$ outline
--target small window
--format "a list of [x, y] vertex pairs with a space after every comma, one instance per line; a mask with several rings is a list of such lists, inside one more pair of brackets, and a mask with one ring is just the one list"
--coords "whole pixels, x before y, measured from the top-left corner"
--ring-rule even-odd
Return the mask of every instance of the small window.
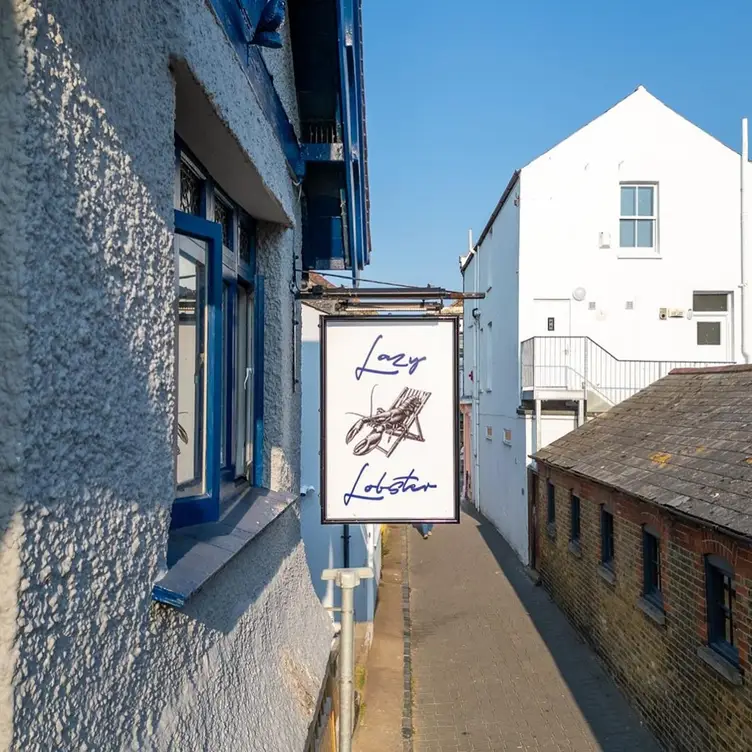
[[580, 498], [573, 493], [571, 497], [571, 515], [570, 540], [574, 543], [580, 543]]
[[612, 572], [614, 568], [614, 520], [613, 515], [602, 506], [601, 509], [601, 565]]
[[721, 322], [715, 321], [697, 321], [697, 345], [702, 346], [721, 346]]
[[701, 293], [695, 292], [693, 295], [693, 312], [728, 312], [728, 293]]
[[230, 250], [234, 248], [233, 237], [233, 231], [234, 227], [233, 220], [233, 211], [227, 203], [215, 194], [214, 203], [214, 221], [221, 225], [222, 231], [223, 246]]
[[203, 194], [203, 190], [204, 182], [201, 176], [184, 161], [181, 161], [179, 172], [179, 203], [177, 208], [186, 213], [191, 215], [200, 216], [202, 212]]
[[706, 590], [709, 646], [718, 652], [727, 659], [736, 664], [739, 660], [739, 653], [734, 638], [734, 616], [733, 611], [735, 592], [733, 585], [733, 571], [726, 561], [715, 555], [707, 555], [706, 560]]
[[555, 503], [555, 486], [550, 482], [548, 482], [547, 487], [547, 523], [550, 525], [554, 525], [556, 516]]
[[647, 528], [643, 528], [643, 596], [659, 608], [663, 608], [661, 577], [660, 544], [660, 538]]
[[656, 225], [657, 221], [656, 200], [656, 185], [622, 185], [620, 196], [620, 248], [637, 248], [654, 249], [656, 245]]

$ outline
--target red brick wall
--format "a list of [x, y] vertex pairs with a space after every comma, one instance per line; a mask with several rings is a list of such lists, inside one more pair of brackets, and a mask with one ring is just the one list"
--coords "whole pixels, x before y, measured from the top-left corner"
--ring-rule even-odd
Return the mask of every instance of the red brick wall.
[[[752, 750], [752, 693], [747, 682], [750, 666], [752, 550], [747, 544], [681, 518], [661, 508], [539, 465], [537, 513], [537, 563], [543, 584], [584, 637], [595, 649], [660, 740], [670, 749], [685, 752], [709, 752], [713, 750]], [[720, 554], [734, 567], [736, 596], [734, 606], [735, 642], [739, 649], [743, 686], [734, 686], [697, 656], [698, 647], [707, 644], [704, 553]], [[646, 524], [658, 529], [661, 537], [662, 586], [666, 625], [659, 625], [638, 607], [643, 585], [642, 526]], [[607, 582], [600, 573], [600, 504], [608, 504], [614, 515], [614, 583]], [[581, 539], [579, 555], [570, 549], [570, 500], [572, 491], [581, 498]], [[556, 511], [555, 535], [550, 536], [547, 524], [547, 480], [555, 485]]]

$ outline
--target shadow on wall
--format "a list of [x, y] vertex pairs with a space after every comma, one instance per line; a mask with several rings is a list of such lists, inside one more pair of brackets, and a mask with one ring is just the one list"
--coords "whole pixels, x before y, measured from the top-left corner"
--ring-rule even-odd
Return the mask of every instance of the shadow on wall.
[[[0, 408], [9, 407], [2, 437], [25, 447], [20, 465], [0, 471], [1, 517], [5, 528], [23, 500], [23, 537], [18, 553], [25, 589], [10, 588], [24, 632], [18, 636], [12, 690], [15, 695], [14, 748], [109, 748], [118, 740], [147, 740], [169, 699], [164, 687], [188, 686], [223, 633], [227, 634], [260, 593], [255, 575], [235, 588], [230, 609], [205, 598], [192, 606], [194, 620], [203, 605], [202, 632], [191, 624], [191, 613], [169, 615], [171, 633], [159, 635], [152, 611], [151, 588], [164, 561], [173, 493], [174, 261], [172, 242], [174, 160], [174, 95], [167, 54], [169, 33], [180, 25], [179, 4], [132, 0], [109, 2], [82, 14], [79, 3], [42, 2], [43, 8], [16, 19], [13, 0], [0, 0], [0, 108], [11, 115], [0, 119], [0, 150], [5, 178], [0, 193], [0, 237], [17, 251], [8, 265], [0, 265], [0, 340], [6, 342]], [[247, 557], [269, 582], [280, 573], [296, 543], [297, 513], [291, 510], [266, 562]], [[177, 679], [166, 670], [188, 645], [193, 645]], [[19, 35], [23, 41], [23, 53], [16, 58]]]
[[[630, 733], [634, 733], [638, 730], [629, 726], [612, 710], [614, 703], [627, 702], [611, 678], [601, 672], [601, 663], [584, 643], [565, 616], [551, 600], [543, 588], [533, 586], [516, 554], [492, 525], [470, 505], [466, 504], [463, 508], [466, 514], [478, 523], [477, 529], [530, 617], [594, 736], [603, 750], [623, 749]], [[571, 635], [583, 643], [583, 650], [571, 650]], [[595, 665], [593, 671], [583, 671], [583, 655]]]

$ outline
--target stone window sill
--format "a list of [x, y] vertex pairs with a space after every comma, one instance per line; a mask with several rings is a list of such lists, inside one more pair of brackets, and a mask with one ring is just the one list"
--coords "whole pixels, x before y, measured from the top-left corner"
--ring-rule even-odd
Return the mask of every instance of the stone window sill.
[[599, 565], [597, 570], [600, 577], [609, 585], [614, 586], [616, 578], [615, 577], [615, 573], [610, 569], [602, 565]]
[[734, 686], [742, 686], [742, 676], [738, 667], [722, 656], [715, 650], [708, 646], [703, 645], [697, 648], [697, 654], [700, 659], [724, 678], [728, 682]]
[[555, 540], [556, 536], [556, 527], [555, 523], [547, 523], [546, 529], [548, 536], [551, 540]]
[[571, 540], [568, 545], [568, 549], [570, 553], [578, 559], [582, 558], [582, 553], [579, 541]]
[[212, 577], [256, 538], [264, 529], [281, 515], [296, 499], [296, 495], [273, 492], [267, 489], [245, 486], [240, 492], [233, 495], [223, 503], [220, 519], [216, 522], [180, 528], [170, 531], [167, 554], [167, 570], [154, 585], [152, 593], [153, 600], [181, 609]]
[[665, 626], [666, 620], [666, 615], [664, 610], [644, 597], [642, 595], [637, 601], [637, 606], [647, 617], [660, 626]]

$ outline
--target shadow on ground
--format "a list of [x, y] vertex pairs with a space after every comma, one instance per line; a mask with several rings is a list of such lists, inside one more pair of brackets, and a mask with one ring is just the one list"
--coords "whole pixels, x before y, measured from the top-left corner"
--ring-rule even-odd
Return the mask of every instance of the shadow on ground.
[[491, 523], [469, 504], [463, 504], [464, 524], [470, 523], [469, 517], [476, 523], [478, 532], [494, 557], [543, 641], [596, 741], [604, 752], [633, 749], [642, 752], [657, 752], [661, 749], [640, 721], [636, 711], [630, 705], [595, 654], [542, 587], [536, 587], [518, 557]]

